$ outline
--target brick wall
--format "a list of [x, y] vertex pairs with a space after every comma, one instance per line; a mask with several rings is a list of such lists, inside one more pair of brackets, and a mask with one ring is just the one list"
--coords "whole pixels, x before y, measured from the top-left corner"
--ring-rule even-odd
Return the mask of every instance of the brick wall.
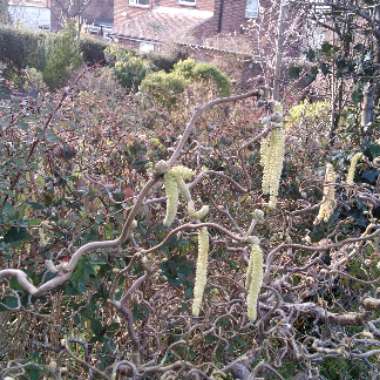
[[[215, 0], [215, 16], [218, 20], [218, 31], [222, 33], [229, 33], [237, 31], [240, 31], [240, 26], [246, 22], [245, 14], [246, 4], [246, 0]], [[222, 11], [221, 23], [219, 25], [219, 19]], [[222, 8], [222, 2], [223, 4], [223, 11]], [[219, 29], [220, 25], [220, 31]]]
[[240, 32], [241, 26], [245, 24], [247, 20], [245, 17], [246, 4], [246, 0], [215, 0], [214, 7], [214, 17], [195, 29], [193, 32], [194, 36], [200, 40], [219, 33], [227, 33]]

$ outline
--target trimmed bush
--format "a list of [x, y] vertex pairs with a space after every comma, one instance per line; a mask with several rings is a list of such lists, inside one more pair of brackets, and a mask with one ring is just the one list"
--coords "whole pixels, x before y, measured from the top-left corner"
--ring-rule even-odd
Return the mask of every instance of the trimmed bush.
[[176, 102], [179, 94], [183, 93], [188, 83], [183, 76], [179, 75], [175, 72], [169, 73], [162, 71], [159, 72], [155, 72], [148, 75], [146, 77], [142, 82], [140, 88], [141, 92], [148, 94], [163, 105], [170, 106], [174, 105]]
[[106, 60], [105, 50], [109, 45], [105, 42], [91, 37], [87, 37], [82, 38], [80, 42], [80, 50], [81, 50], [84, 62], [91, 65], [98, 64], [105, 64]]
[[218, 90], [219, 95], [224, 96], [229, 96], [231, 92], [231, 84], [229, 78], [221, 71], [215, 66], [211, 64], [205, 63], [198, 63], [192, 59], [188, 59], [178, 62], [174, 67], [174, 71], [179, 75], [183, 76], [187, 80], [210, 80], [214, 82]]

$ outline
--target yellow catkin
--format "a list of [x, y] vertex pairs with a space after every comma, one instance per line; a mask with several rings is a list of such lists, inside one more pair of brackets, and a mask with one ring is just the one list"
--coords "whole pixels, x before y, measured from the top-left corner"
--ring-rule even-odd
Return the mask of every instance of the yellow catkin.
[[209, 206], [207, 205], [203, 205], [200, 210], [196, 211], [195, 208], [194, 202], [193, 201], [189, 201], [188, 204], [188, 211], [189, 215], [192, 219], [201, 220], [205, 218], [208, 215], [209, 211]]
[[278, 195], [281, 176], [283, 168], [284, 157], [285, 151], [285, 138], [284, 129], [282, 125], [280, 126], [282, 127], [276, 128], [272, 131], [271, 142], [271, 158], [269, 163], [270, 171], [270, 189], [269, 193], [270, 197], [269, 203], [270, 207], [275, 208], [277, 203], [277, 199]]
[[268, 136], [262, 139], [260, 146], [260, 163], [263, 168], [262, 189], [263, 193], [265, 194], [269, 194], [270, 190], [270, 177], [268, 167], [269, 169], [270, 155], [270, 145], [271, 135]]
[[263, 253], [261, 247], [257, 244], [253, 244], [251, 250], [251, 254], [249, 263], [247, 271], [246, 288], [248, 292], [247, 299], [247, 312], [249, 320], [253, 322], [257, 319], [257, 308], [258, 298], [263, 282], [264, 273], [263, 270]]
[[363, 154], [360, 152], [358, 153], [357, 153], [352, 157], [346, 180], [346, 184], [349, 185], [353, 185], [354, 183], [354, 179], [357, 165], [359, 161], [363, 158]]
[[179, 165], [170, 169], [169, 172], [177, 178], [182, 178], [183, 180], [187, 180], [191, 179], [194, 175], [194, 171], [191, 169], [181, 165]]
[[187, 200], [191, 199], [190, 193], [187, 186], [184, 181], [192, 178], [194, 174], [193, 170], [181, 165], [179, 165], [170, 169], [164, 176], [164, 183], [166, 195], [167, 196], [166, 215], [163, 224], [168, 227], [174, 222], [177, 213], [179, 196], [179, 192], [181, 189], [181, 192]]
[[209, 250], [209, 236], [208, 232], [207, 227], [202, 227], [198, 232], [198, 255], [196, 267], [196, 275], [195, 279], [193, 300], [192, 309], [192, 314], [195, 318], [199, 316], [202, 303], [203, 296], [207, 281], [208, 256]]
[[322, 221], [327, 222], [332, 215], [334, 211], [336, 206], [335, 191], [335, 184], [337, 176], [334, 169], [333, 165], [327, 162], [324, 184], [323, 193], [323, 197], [319, 212], [313, 224], [318, 224]]
[[270, 198], [269, 201], [269, 205], [272, 209], [276, 207], [280, 181], [281, 175], [282, 174], [285, 151], [285, 135], [282, 112], [282, 107], [280, 103], [275, 103], [275, 114], [271, 117], [275, 116], [276, 122], [272, 121], [273, 130], [261, 141], [260, 154], [260, 162], [263, 168], [262, 188], [263, 194], [269, 194]]
[[174, 222], [177, 213], [178, 205], [178, 201], [179, 195], [177, 181], [175, 177], [169, 172], [165, 173], [164, 179], [164, 183], [167, 200], [166, 207], [166, 214], [164, 219], [163, 224], [168, 227]]

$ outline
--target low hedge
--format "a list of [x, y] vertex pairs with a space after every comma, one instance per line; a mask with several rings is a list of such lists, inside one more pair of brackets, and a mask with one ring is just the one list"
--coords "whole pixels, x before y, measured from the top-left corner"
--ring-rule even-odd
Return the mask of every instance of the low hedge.
[[[54, 38], [54, 34], [45, 32], [34, 32], [16, 28], [4, 25], [0, 25], [0, 61], [12, 66], [18, 70], [28, 67], [33, 67], [39, 70], [43, 70], [46, 64], [46, 56], [47, 42], [49, 38]], [[84, 37], [80, 43], [80, 48], [84, 62], [92, 65], [96, 63], [105, 64], [105, 56], [104, 51], [108, 45], [106, 42], [101, 41], [88, 37]]]
[[19, 70], [28, 66], [41, 70], [44, 68], [46, 59], [45, 48], [47, 37], [47, 33], [34, 33], [20, 29], [18, 29], [7, 26], [0, 25], [0, 60], [8, 65], [12, 65], [14, 68]]

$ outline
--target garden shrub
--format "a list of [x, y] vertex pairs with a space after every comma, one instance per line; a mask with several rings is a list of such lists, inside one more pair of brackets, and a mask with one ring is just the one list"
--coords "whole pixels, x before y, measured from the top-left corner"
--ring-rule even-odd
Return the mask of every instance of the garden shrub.
[[193, 74], [195, 79], [210, 80], [214, 82], [218, 89], [219, 95], [224, 96], [229, 96], [231, 93], [231, 84], [229, 78], [223, 73], [215, 66], [207, 63], [199, 63], [194, 66]]
[[179, 62], [174, 66], [174, 70], [177, 74], [182, 76], [186, 79], [193, 79], [194, 75], [193, 74], [196, 64], [195, 60], [190, 58]]
[[96, 64], [103, 64], [106, 62], [105, 49], [109, 46], [106, 42], [96, 39], [92, 37], [87, 36], [80, 39], [80, 49], [82, 53], [84, 62], [91, 65]]
[[137, 91], [138, 87], [150, 70], [149, 65], [147, 61], [139, 57], [130, 54], [126, 54], [122, 59], [116, 61], [115, 66], [115, 74], [120, 84], [124, 87], [133, 91]]
[[159, 71], [150, 74], [145, 77], [141, 84], [140, 89], [143, 93], [151, 95], [153, 98], [162, 104], [170, 107], [176, 103], [177, 97], [179, 94], [183, 93], [188, 83], [183, 76], [179, 75], [175, 72], [167, 73], [163, 71]]
[[38, 93], [46, 89], [46, 85], [43, 79], [43, 76], [41, 72], [34, 68], [29, 68], [25, 69], [25, 76], [24, 89], [30, 94], [28, 95], [33, 95]]
[[205, 63], [198, 63], [192, 59], [188, 59], [178, 62], [174, 67], [174, 71], [178, 74], [183, 76], [185, 79], [200, 80], [210, 80], [215, 83], [218, 90], [219, 95], [224, 96], [230, 95], [231, 91], [231, 84], [229, 78], [221, 71], [215, 66], [211, 64]]
[[49, 87], [51, 89], [55, 89], [63, 86], [66, 82], [73, 70], [81, 64], [82, 60], [82, 56], [80, 52], [80, 46], [76, 31], [72, 24], [68, 24], [64, 29], [52, 38], [49, 39], [47, 46], [47, 60], [46, 65], [43, 71], [43, 77], [45, 82]]

